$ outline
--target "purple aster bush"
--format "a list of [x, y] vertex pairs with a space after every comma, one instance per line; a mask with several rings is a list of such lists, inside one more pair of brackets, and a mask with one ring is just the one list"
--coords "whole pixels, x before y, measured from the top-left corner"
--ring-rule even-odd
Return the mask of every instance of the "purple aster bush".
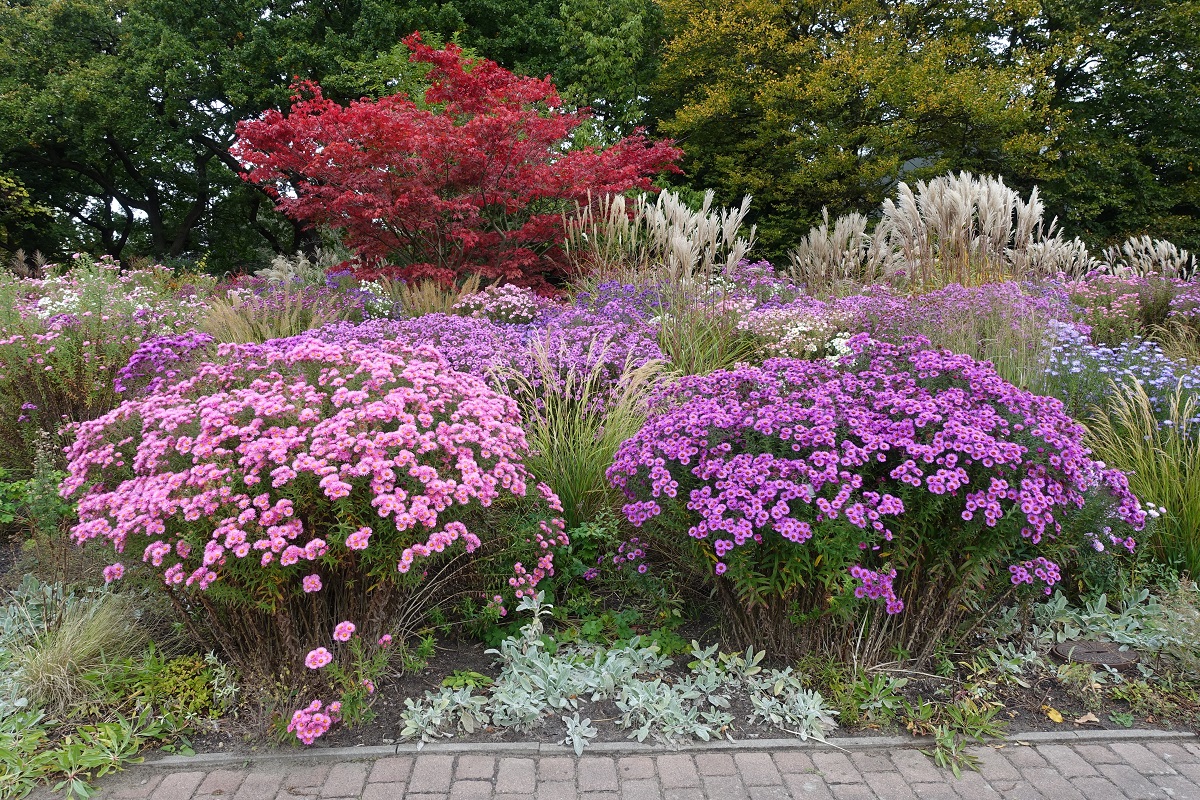
[[896, 646], [925, 662], [938, 640], [955, 631], [971, 607], [1017, 589], [1051, 592], [1072, 549], [1088, 546], [1085, 527], [1099, 520], [1124, 542], [1147, 518], [1122, 473], [1102, 467], [1082, 444], [1084, 429], [1067, 416], [1060, 401], [1023, 391], [1000, 379], [990, 364], [913, 343], [897, 346], [857, 335], [841, 364], [787, 358], [684, 379], [658, 392], [644, 428], [620, 447], [607, 477], [629, 499], [624, 511], [630, 522], [658, 535], [689, 537], [695, 558], [711, 566], [732, 634], [787, 656], [812, 647], [851, 648], [863, 624], [868, 627], [858, 656], [878, 659]]
[[126, 365], [118, 373], [114, 381], [114, 392], [127, 393], [139, 388], [147, 392], [152, 393], [179, 376], [187, 365], [205, 353], [214, 340], [211, 335], [197, 331], [155, 337], [139, 344]]

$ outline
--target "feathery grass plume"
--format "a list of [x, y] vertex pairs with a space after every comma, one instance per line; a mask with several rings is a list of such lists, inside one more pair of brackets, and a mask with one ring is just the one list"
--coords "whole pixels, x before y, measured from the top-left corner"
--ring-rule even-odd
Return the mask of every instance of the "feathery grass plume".
[[128, 596], [104, 592], [91, 597], [82, 598], [51, 591], [49, 597], [58, 602], [36, 614], [24, 604], [16, 604], [8, 611], [21, 617], [17, 622], [29, 633], [10, 648], [9, 674], [14, 695], [28, 699], [30, 705], [54, 717], [80, 710], [97, 692], [96, 675], [108, 665], [138, 654], [147, 641], [147, 633], [134, 623], [132, 603]]
[[1145, 276], [1154, 274], [1166, 277], [1176, 277], [1186, 281], [1192, 280], [1197, 274], [1197, 261], [1195, 256], [1166, 240], [1153, 239], [1149, 236], [1130, 237], [1119, 247], [1110, 247], [1104, 251], [1101, 269], [1112, 274]]
[[591, 202], [566, 221], [566, 244], [578, 281], [597, 283], [613, 280], [641, 285], [704, 279], [733, 270], [752, 248], [755, 234], [754, 226], [743, 236], [742, 227], [752, 199], [747, 195], [737, 208], [713, 208], [714, 192], [710, 190], [705, 193], [700, 209], [693, 211], [674, 192], [662, 191], [653, 203], [643, 195], [633, 199], [632, 209], [624, 196], [604, 196]]
[[273, 284], [271, 290], [260, 293], [244, 293], [233, 290], [224, 297], [214, 297], [207, 301], [208, 308], [201, 319], [199, 328], [220, 343], [260, 343], [273, 339], [294, 336], [303, 332], [348, 319], [354, 308], [340, 296], [289, 283], [285, 284]]
[[398, 305], [404, 317], [416, 317], [434, 313], [451, 314], [455, 313], [453, 309], [462, 299], [480, 290], [481, 279], [478, 274], [471, 274], [460, 284], [447, 286], [433, 279], [426, 279], [412, 283], [384, 277], [375, 282], [392, 301]]
[[274, 283], [297, 283], [305, 285], [321, 285], [325, 283], [327, 271], [353, 255], [347, 251], [340, 253], [336, 251], [318, 248], [311, 260], [303, 252], [290, 256], [279, 254], [274, 257], [270, 267], [255, 272], [255, 276]]
[[822, 208], [822, 225], [813, 227], [794, 249], [789, 252], [790, 274], [793, 280], [804, 285], [808, 293], [815, 296], [837, 296], [853, 292], [860, 286], [874, 284], [883, 276], [890, 255], [881, 244], [886, 241], [866, 234], [868, 222], [866, 216], [856, 213], [838, 217], [831, 227], [827, 208]]
[[1131, 490], [1148, 505], [1166, 508], [1166, 512], [1150, 532], [1149, 545], [1160, 558], [1169, 563], [1179, 563], [1193, 578], [1200, 575], [1200, 404], [1195, 394], [1186, 392], [1180, 383], [1170, 400], [1170, 412], [1160, 425], [1144, 387], [1136, 381], [1111, 382], [1111, 391], [1105, 410], [1095, 409], [1088, 425], [1088, 444], [1105, 464], [1127, 473]]
[[1044, 221], [1044, 206], [1035, 187], [1026, 201], [1000, 178], [960, 172], [917, 183], [915, 192], [903, 181], [897, 188], [897, 198], [883, 201], [882, 218], [873, 235], [886, 240], [892, 274], [915, 289], [932, 289], [955, 282], [965, 286], [1002, 280], [1042, 277], [1069, 270], [1081, 270], [1090, 263], [1081, 242], [1063, 240], [1054, 219], [1047, 226]]
[[913, 290], [928, 291], [953, 283], [969, 286], [998, 281], [1046, 277], [1060, 273], [1079, 276], [1099, 266], [1080, 239], [1064, 240], [1054, 221], [1044, 224], [1044, 206], [1035, 187], [1027, 201], [999, 178], [962, 172], [916, 183], [916, 190], [901, 181], [894, 197], [884, 200], [879, 221], [872, 232], [866, 233], [866, 219], [856, 213], [836, 219], [831, 229], [827, 214], [790, 254], [792, 278], [809, 285], [811, 293], [830, 294], [883, 279]]
[[531, 451], [525, 462], [532, 474], [551, 487], [560, 499], [568, 530], [594, 518], [607, 501], [611, 491], [605, 474], [619, 445], [640, 430], [648, 414], [646, 402], [653, 388], [663, 375], [663, 362], [650, 361], [636, 367], [628, 359], [614, 389], [606, 368], [605, 348], [593, 340], [583, 364], [571, 363], [564, 372], [559, 365], [565, 361], [551, 352], [542, 338], [532, 345], [532, 368], [528, 375], [511, 369], [500, 375], [521, 407], [525, 433]]

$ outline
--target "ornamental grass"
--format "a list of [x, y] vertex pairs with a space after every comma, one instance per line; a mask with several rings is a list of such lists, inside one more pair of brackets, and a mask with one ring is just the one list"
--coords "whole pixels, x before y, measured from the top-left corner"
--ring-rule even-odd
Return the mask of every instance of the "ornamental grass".
[[1200, 397], [1184, 388], [1181, 380], [1168, 397], [1165, 415], [1156, 410], [1142, 380], [1119, 379], [1109, 381], [1108, 397], [1104, 411], [1095, 410], [1088, 424], [1088, 444], [1106, 464], [1127, 474], [1131, 490], [1147, 503], [1165, 509], [1162, 516], [1151, 529], [1148, 543], [1156, 557], [1181, 569], [1193, 578], [1200, 576]]

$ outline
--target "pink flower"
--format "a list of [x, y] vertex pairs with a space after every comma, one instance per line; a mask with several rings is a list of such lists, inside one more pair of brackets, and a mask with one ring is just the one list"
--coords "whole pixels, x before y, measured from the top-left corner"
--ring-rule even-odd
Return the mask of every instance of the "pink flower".
[[[298, 710], [294, 714], [286, 730], [294, 733], [300, 741], [307, 745], [311, 745], [314, 741], [328, 731], [334, 721], [330, 715], [320, 713], [321, 705], [320, 701], [314, 701], [307, 708]], [[331, 704], [330, 709], [337, 705], [340, 711], [340, 704]]]
[[311, 574], [303, 578], [302, 583], [303, 591], [307, 593], [319, 592], [322, 588], [322, 582], [320, 576], [316, 574]]
[[348, 536], [345, 543], [347, 548], [354, 550], [365, 550], [368, 546], [372, 530], [367, 527], [363, 527]]
[[115, 563], [105, 567], [103, 571], [103, 576], [106, 584], [122, 578], [124, 574], [124, 566], [120, 563]]
[[351, 621], [343, 621], [336, 626], [332, 637], [337, 641], [342, 642], [350, 641], [349, 640], [356, 630], [356, 626]]
[[389, 634], [385, 634], [379, 638], [378, 643], [382, 647], [388, 647], [392, 642], [392, 636]]
[[328, 665], [333, 659], [332, 655], [325, 647], [319, 647], [314, 650], [309, 652], [305, 660], [305, 665], [312, 670], [318, 670]]

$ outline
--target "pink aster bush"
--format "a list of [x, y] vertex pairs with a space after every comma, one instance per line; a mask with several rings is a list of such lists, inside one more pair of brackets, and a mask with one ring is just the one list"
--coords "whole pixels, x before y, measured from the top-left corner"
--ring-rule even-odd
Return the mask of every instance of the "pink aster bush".
[[462, 298], [453, 308], [459, 314], [476, 318], [482, 318], [502, 323], [532, 323], [540, 311], [548, 302], [536, 294], [531, 289], [510, 284], [500, 284], [491, 286]]
[[[1149, 335], [1175, 317], [1171, 312], [1177, 310], [1176, 297], [1194, 295], [1196, 284], [1158, 275], [1148, 276], [1093, 274], [1067, 286], [1071, 299], [1078, 307], [1079, 319], [1091, 328], [1093, 344], [1116, 346], [1129, 339]], [[1187, 300], [1180, 300], [1179, 305], [1185, 304]]]
[[467, 591], [522, 597], [553, 571], [555, 547], [566, 542], [556, 496], [525, 469], [527, 446], [515, 403], [475, 377], [454, 371], [433, 349], [393, 346], [390, 350], [338, 344], [304, 336], [257, 345], [219, 345], [217, 360], [194, 365], [191, 376], [129, 401], [78, 428], [61, 494], [78, 502], [79, 521], [71, 533], [77, 543], [104, 543], [153, 576], [200, 635], [208, 634], [240, 663], [265, 669], [296, 668], [313, 645], [327, 643], [337, 621], [353, 619], [372, 642], [396, 619], [411, 629], [430, 605]]
[[1122, 473], [1104, 468], [1082, 444], [1084, 429], [1065, 414], [1059, 400], [1034, 395], [1002, 381], [990, 364], [914, 342], [896, 347], [858, 335], [849, 340], [853, 354], [840, 362], [782, 359], [682, 380], [658, 393], [644, 428], [621, 446], [607, 476], [627, 496], [627, 519], [662, 535], [689, 537], [698, 563], [710, 565], [733, 633], [777, 651], [794, 653], [805, 647], [852, 647], [863, 623], [869, 623], [859, 656], [878, 657], [898, 646], [923, 662], [939, 639], [954, 630], [969, 608], [1031, 584], [1035, 592], [1050, 592], [1062, 576], [1060, 568], [1098, 523], [1119, 530], [1142, 529], [1146, 516]]

